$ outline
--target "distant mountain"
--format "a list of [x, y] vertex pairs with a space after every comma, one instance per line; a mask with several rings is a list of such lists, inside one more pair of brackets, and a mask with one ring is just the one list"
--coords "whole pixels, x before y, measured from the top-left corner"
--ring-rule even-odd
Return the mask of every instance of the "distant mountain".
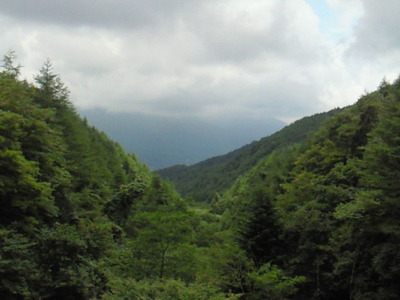
[[252, 119], [230, 120], [226, 119], [207, 121], [197, 118], [183, 118], [152, 116], [136, 113], [113, 113], [98, 109], [79, 110], [82, 116], [86, 117], [89, 123], [104, 132], [123, 147], [125, 151], [135, 153], [139, 160], [147, 165], [153, 170], [167, 167], [178, 164], [191, 165], [207, 158], [226, 153], [276, 131], [285, 126], [284, 122], [274, 119]]
[[239, 176], [245, 173], [257, 164], [257, 162], [264, 158], [275, 150], [281, 148], [303, 141], [312, 132], [318, 129], [327, 118], [336, 114], [343, 109], [335, 109], [325, 113], [316, 114], [312, 116], [303, 118], [285, 127], [279, 131], [271, 135], [246, 145], [238, 149], [224, 155], [213, 157], [198, 163], [191, 166], [182, 165], [182, 164], [155, 171], [163, 178], [171, 181], [177, 190], [183, 196], [192, 198], [197, 201], [205, 201], [209, 202], [216, 193], [221, 193], [230, 187]]

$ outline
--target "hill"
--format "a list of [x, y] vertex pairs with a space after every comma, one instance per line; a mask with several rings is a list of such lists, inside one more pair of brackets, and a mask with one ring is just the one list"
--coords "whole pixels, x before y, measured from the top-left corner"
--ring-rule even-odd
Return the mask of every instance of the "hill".
[[304, 280], [301, 286], [290, 299], [396, 299], [400, 293], [397, 282], [400, 277], [398, 252], [400, 227], [398, 216], [400, 209], [399, 201], [400, 129], [400, 78], [392, 84], [382, 81], [378, 91], [362, 96], [357, 103], [328, 119], [306, 142], [277, 150], [263, 159], [247, 173], [242, 175], [229, 190], [216, 201], [214, 208], [222, 213], [225, 225], [234, 231], [241, 247], [263, 271], [256, 274], [262, 277], [259, 288], [252, 299], [268, 299], [268, 291], [263, 289], [274, 266], [288, 274]]
[[168, 180], [173, 183], [178, 192], [184, 197], [190, 197], [197, 201], [203, 201], [210, 202], [216, 194], [220, 194], [230, 187], [238, 177], [246, 172], [256, 165], [258, 161], [271, 153], [277, 149], [303, 141], [312, 132], [317, 130], [326, 119], [340, 112], [342, 109], [335, 109], [325, 113], [316, 114], [312, 116], [303, 118], [285, 127], [279, 131], [269, 136], [244, 146], [227, 154], [211, 158], [190, 166], [182, 165], [178, 165], [156, 171], [162, 178]]

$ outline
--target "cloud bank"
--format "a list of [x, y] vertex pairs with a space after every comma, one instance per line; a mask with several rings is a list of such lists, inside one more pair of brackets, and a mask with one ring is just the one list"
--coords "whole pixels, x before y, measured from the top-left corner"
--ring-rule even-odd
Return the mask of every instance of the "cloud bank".
[[391, 80], [397, 77], [399, 71], [400, 45], [398, 16], [400, 12], [400, 3], [396, 0], [375, 1], [371, 0], [358, 1], [326, 0], [324, 14], [313, 0], [226, 0], [214, 1], [140, 0], [56, 1], [46, 0], [32, 1], [14, 0], [0, 2], [0, 27], [4, 33], [0, 42], [0, 49], [4, 54], [10, 49], [15, 50], [24, 69], [24, 76], [29, 77], [39, 69], [47, 57], [52, 60], [56, 70], [72, 91], [71, 99], [78, 108], [101, 108], [113, 111], [126, 111], [167, 116], [194, 116], [204, 118], [257, 118], [272, 117], [290, 121], [310, 114], [353, 103], [366, 90], [373, 90], [384, 76]]

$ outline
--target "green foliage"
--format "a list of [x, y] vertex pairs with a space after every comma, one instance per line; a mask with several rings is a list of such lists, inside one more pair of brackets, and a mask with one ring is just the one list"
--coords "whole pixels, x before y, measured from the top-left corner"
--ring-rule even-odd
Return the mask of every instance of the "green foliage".
[[[68, 92], [58, 75], [53, 73], [51, 63], [47, 61], [36, 79], [37, 87], [17, 79], [17, 67], [13, 67], [13, 55], [5, 58], [5, 71], [0, 74], [0, 241], [1, 245], [0, 258], [1, 273], [0, 294], [11, 299], [100, 299], [106, 292], [110, 295], [118, 294], [118, 282], [131, 282], [135, 279], [160, 279], [160, 285], [172, 291], [164, 294], [183, 295], [206, 298], [210, 295], [220, 295], [219, 287], [195, 282], [196, 250], [193, 242], [192, 214], [188, 211], [185, 203], [170, 186], [151, 174], [146, 167], [136, 161], [135, 156], [124, 153], [121, 147], [81, 119], [68, 99]], [[146, 285], [144, 280], [135, 286], [142, 287]]]
[[[337, 207], [334, 216], [341, 221], [340, 234], [350, 237], [347, 241], [342, 238], [338, 238], [335, 245], [339, 250], [346, 248], [347, 252], [339, 254], [341, 264], [338, 273], [343, 276], [345, 274], [351, 277], [350, 291], [355, 300], [370, 297], [377, 299], [395, 299], [400, 291], [395, 283], [400, 274], [397, 267], [399, 260], [398, 254], [394, 249], [399, 247], [399, 232], [400, 224], [398, 220], [399, 207], [398, 202], [399, 192], [398, 177], [399, 125], [400, 117], [399, 92], [398, 87], [386, 84], [380, 86], [380, 94], [383, 105], [380, 110], [376, 127], [370, 133], [368, 142], [365, 147], [361, 168], [360, 188], [355, 195], [354, 200]], [[371, 282], [370, 278], [375, 278]]]
[[270, 264], [265, 264], [256, 271], [254, 271], [248, 274], [248, 277], [251, 282], [252, 287], [252, 291], [246, 299], [265, 299], [278, 300], [289, 299], [288, 297], [293, 295], [298, 291], [297, 285], [305, 281], [305, 277], [297, 276], [293, 278], [288, 277], [283, 274], [282, 270]]
[[46, 291], [42, 297], [53, 297], [60, 298], [65, 297], [65, 293], [71, 293], [75, 297], [83, 299], [98, 297], [104, 287], [105, 283], [103, 279], [103, 275], [99, 271], [96, 265], [96, 261], [92, 259], [89, 251], [90, 247], [88, 241], [75, 226], [64, 224], [56, 224], [50, 228], [42, 228], [38, 235], [35, 250], [37, 254], [40, 275], [40, 285], [41, 289]]
[[221, 299], [230, 300], [239, 299], [239, 295], [234, 295], [230, 293], [222, 293], [214, 286], [201, 283], [197, 283], [187, 284], [180, 280], [169, 279], [167, 280], [147, 280], [143, 281], [127, 280], [119, 283], [119, 287], [115, 289], [117, 292], [110, 294], [106, 294], [103, 299], [134, 299], [151, 300], [155, 299], [164, 300], [174, 300], [178, 299], [183, 300], [223, 300]]
[[129, 245], [131, 249], [134, 259], [131, 266], [134, 278], [140, 279], [147, 278], [159, 278], [180, 276], [180, 278], [190, 276], [190, 274], [185, 274], [186, 263], [184, 267], [181, 263], [187, 261], [192, 261], [190, 256], [193, 252], [188, 242], [190, 238], [189, 215], [184, 212], [176, 212], [166, 207], [160, 207], [156, 210], [150, 211], [136, 212], [129, 222], [128, 226], [135, 229], [132, 240]]
[[[242, 177], [216, 202], [215, 207], [224, 210], [223, 219], [236, 233], [236, 239], [257, 266], [274, 263], [289, 278], [305, 278], [291, 297], [297, 299], [395, 299], [400, 292], [395, 282], [399, 279], [398, 256], [394, 249], [399, 248], [398, 239], [400, 231], [398, 199], [399, 195], [399, 140], [400, 108], [398, 79], [393, 85], [384, 80], [378, 91], [364, 96], [354, 105], [326, 121], [315, 134], [297, 148], [273, 153]], [[250, 278], [269, 278], [270, 272], [251, 271]], [[248, 298], [258, 289], [253, 287], [247, 294]], [[254, 298], [269, 297], [258, 295]]]
[[105, 206], [105, 212], [109, 217], [113, 221], [120, 226], [124, 226], [127, 220], [132, 213], [131, 208], [135, 204], [135, 200], [139, 200], [142, 195], [143, 195], [146, 188], [146, 184], [143, 181], [137, 180], [125, 185], [121, 186], [119, 192], [115, 195], [112, 198]]
[[19, 233], [12, 229], [6, 229], [2, 228], [0, 231], [0, 276], [1, 280], [0, 289], [0, 293], [4, 299], [18, 297], [28, 298], [32, 295], [31, 292], [34, 282], [38, 280], [39, 276], [37, 269], [38, 265], [34, 258], [34, 249], [35, 243], [22, 234]]
[[18, 225], [28, 226], [50, 217], [54, 217], [57, 213], [52, 194], [51, 183], [64, 181], [64, 172], [60, 167], [63, 159], [56, 159], [63, 154], [58, 149], [60, 142], [57, 131], [53, 130], [48, 122], [54, 117], [50, 110], [42, 109], [35, 105], [31, 99], [34, 90], [24, 83], [9, 77], [0, 77], [0, 143], [1, 147], [0, 158], [0, 197], [2, 205], [0, 211], [2, 224], [8, 224], [25, 218], [26, 222]]

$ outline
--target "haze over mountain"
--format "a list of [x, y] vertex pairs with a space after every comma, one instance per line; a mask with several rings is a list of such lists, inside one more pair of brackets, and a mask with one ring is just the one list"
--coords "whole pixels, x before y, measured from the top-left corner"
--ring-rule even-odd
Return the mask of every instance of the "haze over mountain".
[[286, 125], [283, 121], [269, 118], [259, 119], [254, 118], [206, 120], [200, 118], [151, 116], [138, 113], [121, 113], [109, 112], [99, 109], [80, 110], [80, 114], [88, 119], [88, 123], [103, 131], [113, 139], [120, 143], [125, 150], [136, 154], [139, 160], [154, 169], [164, 168], [177, 164], [184, 164], [189, 165], [213, 156], [224, 154], [237, 148], [271, 134]]

